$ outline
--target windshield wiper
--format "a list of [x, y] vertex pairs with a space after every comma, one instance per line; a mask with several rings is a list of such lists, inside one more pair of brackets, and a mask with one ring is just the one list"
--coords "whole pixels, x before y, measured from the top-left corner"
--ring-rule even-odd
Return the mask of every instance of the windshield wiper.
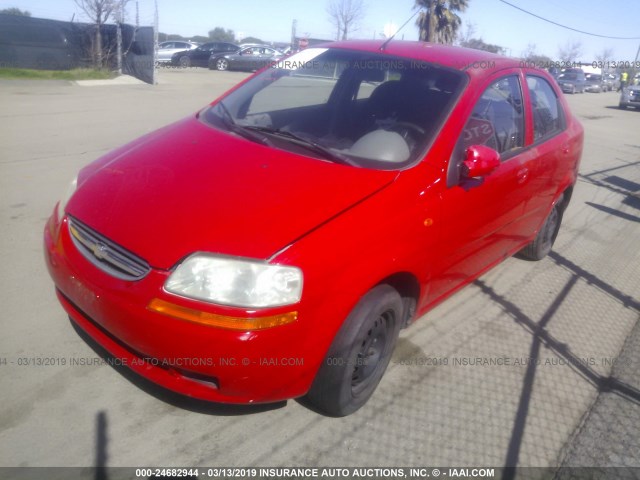
[[236, 123], [230, 112], [221, 100], [216, 106], [220, 107], [222, 114], [220, 117], [228, 130], [246, 139], [265, 145], [272, 147], [273, 143], [266, 137], [249, 130], [247, 128]]
[[345, 165], [356, 166], [356, 164], [346, 157], [320, 144], [309, 139], [295, 134], [286, 130], [276, 129], [268, 127], [250, 125], [252, 126], [244, 126], [244, 128], [254, 131], [263, 132], [272, 135], [291, 140], [310, 150], [320, 154], [326, 159]]

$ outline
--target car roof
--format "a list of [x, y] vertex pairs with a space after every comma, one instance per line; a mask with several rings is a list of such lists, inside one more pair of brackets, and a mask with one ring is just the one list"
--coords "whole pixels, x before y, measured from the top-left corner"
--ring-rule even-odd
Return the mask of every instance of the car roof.
[[522, 60], [502, 56], [485, 51], [419, 41], [397, 41], [393, 40], [385, 46], [382, 53], [380, 49], [385, 41], [373, 40], [366, 41], [347, 41], [333, 42], [329, 44], [314, 45], [314, 47], [325, 47], [347, 49], [380, 53], [415, 59], [420, 61], [431, 62], [459, 70], [477, 70], [482, 69], [482, 65], [490, 64], [492, 69], [513, 68], [522, 67]]
[[207, 42], [201, 45], [201, 46], [218, 45], [231, 45], [235, 47], [237, 47], [237, 45], [230, 42], [217, 41], [213, 41], [211, 42]]

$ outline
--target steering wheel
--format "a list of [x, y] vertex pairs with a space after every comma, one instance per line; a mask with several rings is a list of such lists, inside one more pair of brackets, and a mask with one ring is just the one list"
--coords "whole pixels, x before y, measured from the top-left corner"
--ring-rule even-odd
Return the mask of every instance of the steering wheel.
[[426, 133], [425, 129], [416, 124], [409, 122], [399, 121], [390, 126], [389, 130], [397, 132], [401, 135], [406, 139], [407, 135], [411, 133], [411, 134], [420, 136], [424, 136]]

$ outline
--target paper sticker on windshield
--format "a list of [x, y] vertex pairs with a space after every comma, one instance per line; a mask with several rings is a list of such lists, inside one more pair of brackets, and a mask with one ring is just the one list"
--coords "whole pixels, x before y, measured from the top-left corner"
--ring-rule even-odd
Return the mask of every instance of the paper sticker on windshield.
[[274, 68], [292, 70], [296, 70], [302, 68], [314, 68], [314, 59], [316, 58], [328, 50], [328, 48], [307, 48], [285, 59], [279, 61], [275, 63]]

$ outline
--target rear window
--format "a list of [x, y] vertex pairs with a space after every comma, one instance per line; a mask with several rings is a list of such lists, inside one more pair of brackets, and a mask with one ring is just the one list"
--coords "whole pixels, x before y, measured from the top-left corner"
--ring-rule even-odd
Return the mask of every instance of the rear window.
[[543, 78], [535, 76], [527, 76], [527, 84], [530, 96], [534, 123], [534, 141], [541, 140], [552, 136], [560, 132], [564, 129], [564, 113], [562, 109], [561, 103], [550, 84]]

